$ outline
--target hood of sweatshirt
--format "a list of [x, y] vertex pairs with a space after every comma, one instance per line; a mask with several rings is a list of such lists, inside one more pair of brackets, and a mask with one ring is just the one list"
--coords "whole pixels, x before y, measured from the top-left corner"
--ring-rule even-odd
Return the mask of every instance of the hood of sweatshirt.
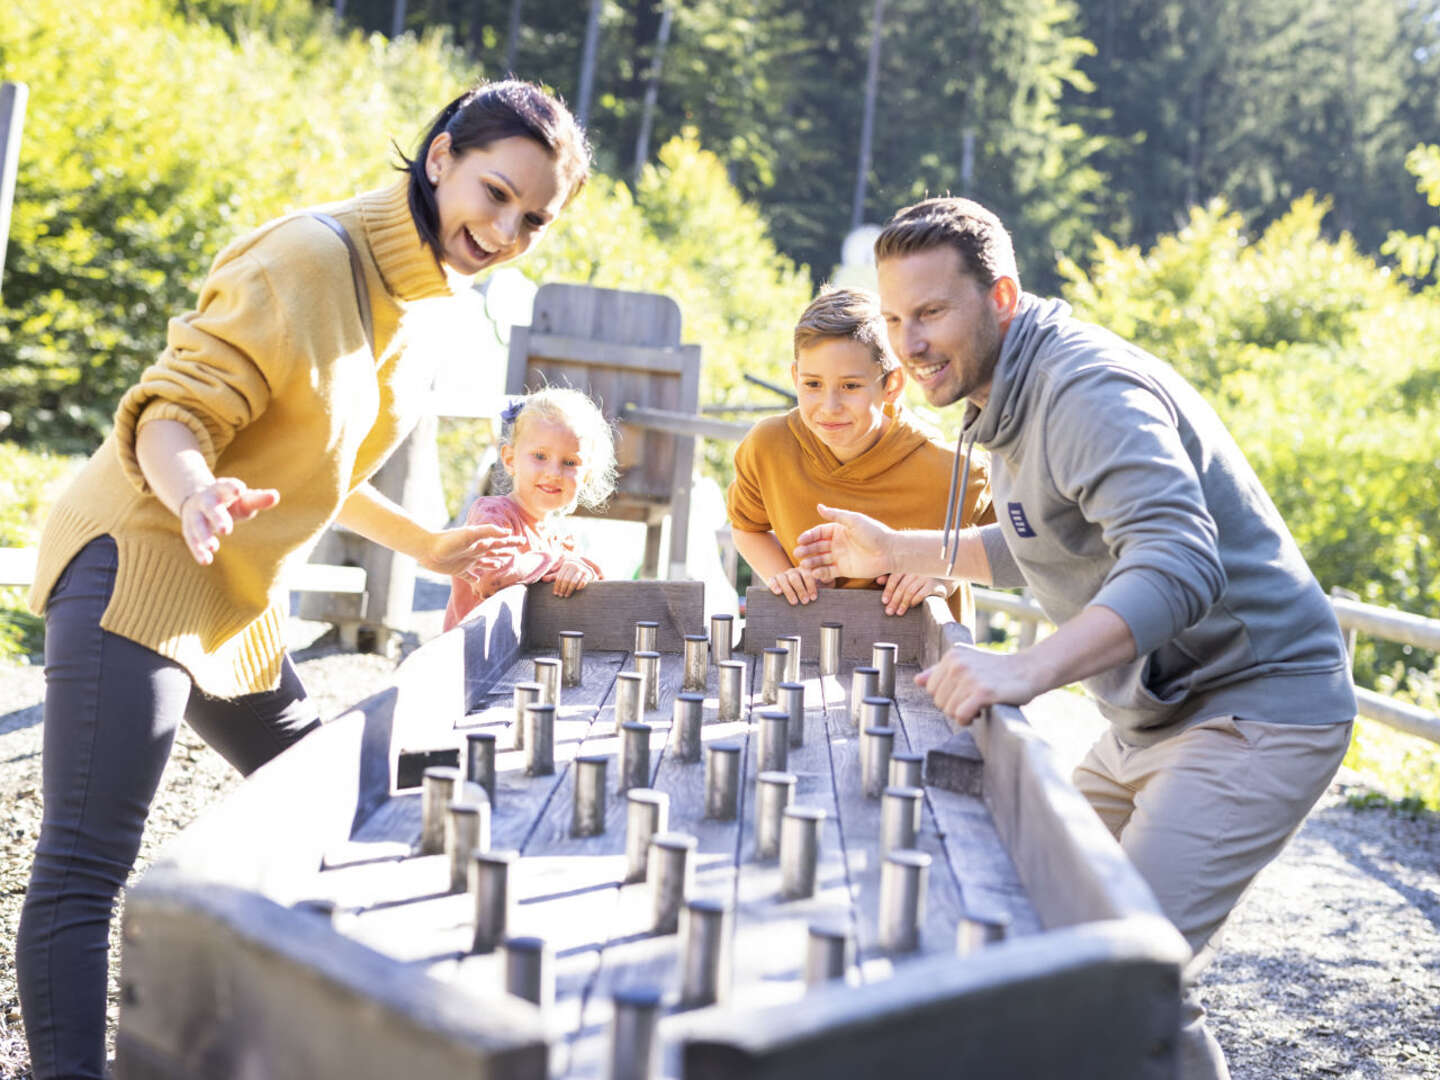
[[824, 477], [827, 483], [843, 485], [865, 485], [879, 480], [895, 466], [933, 438], [939, 443], [937, 435], [922, 426], [919, 420], [902, 407], [896, 406], [892, 411], [887, 407], [891, 422], [874, 445], [851, 461], [843, 463], [805, 424], [797, 407], [786, 416], [787, 425], [802, 449], [806, 463], [816, 476]]
[[977, 442], [988, 449], [1001, 451], [1020, 434], [1024, 424], [1032, 363], [1046, 342], [1059, 331], [1062, 323], [1070, 314], [1070, 306], [1062, 300], [1041, 298], [1029, 293], [1021, 293], [1016, 313], [1003, 339], [987, 403], [982, 409], [972, 404], [967, 407], [962, 440]]

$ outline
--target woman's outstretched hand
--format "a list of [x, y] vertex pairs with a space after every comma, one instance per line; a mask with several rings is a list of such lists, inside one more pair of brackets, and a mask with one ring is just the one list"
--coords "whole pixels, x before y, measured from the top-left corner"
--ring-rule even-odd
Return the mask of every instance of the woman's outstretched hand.
[[260, 512], [274, 507], [281, 497], [276, 489], [252, 489], [236, 478], [224, 477], [215, 479], [185, 496], [178, 507], [182, 536], [195, 560], [202, 565], [210, 565], [219, 549], [221, 537], [229, 535], [237, 522], [248, 520]]
[[794, 557], [798, 565], [812, 574], [817, 581], [829, 583], [837, 577], [877, 578], [891, 570], [891, 542], [895, 531], [874, 519], [859, 513], [835, 509], [821, 504], [817, 508], [826, 523], [808, 529], [798, 537]]
[[484, 571], [498, 569], [516, 554], [518, 542], [514, 534], [502, 526], [491, 524], [480, 524], [440, 530], [431, 534], [427, 551], [417, 559], [421, 566], [433, 572], [473, 581]]

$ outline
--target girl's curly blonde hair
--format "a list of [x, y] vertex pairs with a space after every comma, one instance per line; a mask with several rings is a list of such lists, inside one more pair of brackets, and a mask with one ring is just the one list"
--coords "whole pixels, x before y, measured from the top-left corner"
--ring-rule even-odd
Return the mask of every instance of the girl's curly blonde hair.
[[[501, 445], [513, 445], [521, 426], [531, 419], [543, 419], [568, 429], [579, 442], [583, 471], [577, 482], [575, 503], [593, 511], [603, 507], [614, 491], [617, 480], [617, 470], [613, 428], [595, 402], [580, 390], [564, 387], [547, 387], [513, 400], [501, 416]], [[569, 513], [575, 509], [573, 504], [563, 512]]]

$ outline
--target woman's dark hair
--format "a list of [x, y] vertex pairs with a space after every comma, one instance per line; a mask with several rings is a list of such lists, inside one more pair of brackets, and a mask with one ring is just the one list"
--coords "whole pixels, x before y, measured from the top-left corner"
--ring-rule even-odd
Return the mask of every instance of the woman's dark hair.
[[453, 100], [435, 116], [412, 158], [401, 153], [401, 170], [409, 172], [409, 206], [421, 238], [439, 258], [438, 211], [434, 189], [426, 174], [426, 161], [433, 141], [442, 131], [450, 135], [451, 153], [457, 156], [470, 149], [483, 148], [503, 139], [519, 136], [529, 138], [543, 146], [558, 163], [562, 183], [568, 187], [566, 204], [579, 192], [589, 177], [590, 149], [583, 132], [562, 100], [533, 83], [517, 80], [482, 83]]

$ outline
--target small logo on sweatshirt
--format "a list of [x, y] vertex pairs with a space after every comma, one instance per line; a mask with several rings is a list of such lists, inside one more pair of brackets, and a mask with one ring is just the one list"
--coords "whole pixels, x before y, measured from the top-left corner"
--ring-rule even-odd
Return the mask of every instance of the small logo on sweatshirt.
[[1017, 502], [1009, 502], [1007, 506], [1008, 514], [1013, 527], [1018, 537], [1023, 538], [1033, 538], [1037, 535], [1028, 521], [1021, 503]]

